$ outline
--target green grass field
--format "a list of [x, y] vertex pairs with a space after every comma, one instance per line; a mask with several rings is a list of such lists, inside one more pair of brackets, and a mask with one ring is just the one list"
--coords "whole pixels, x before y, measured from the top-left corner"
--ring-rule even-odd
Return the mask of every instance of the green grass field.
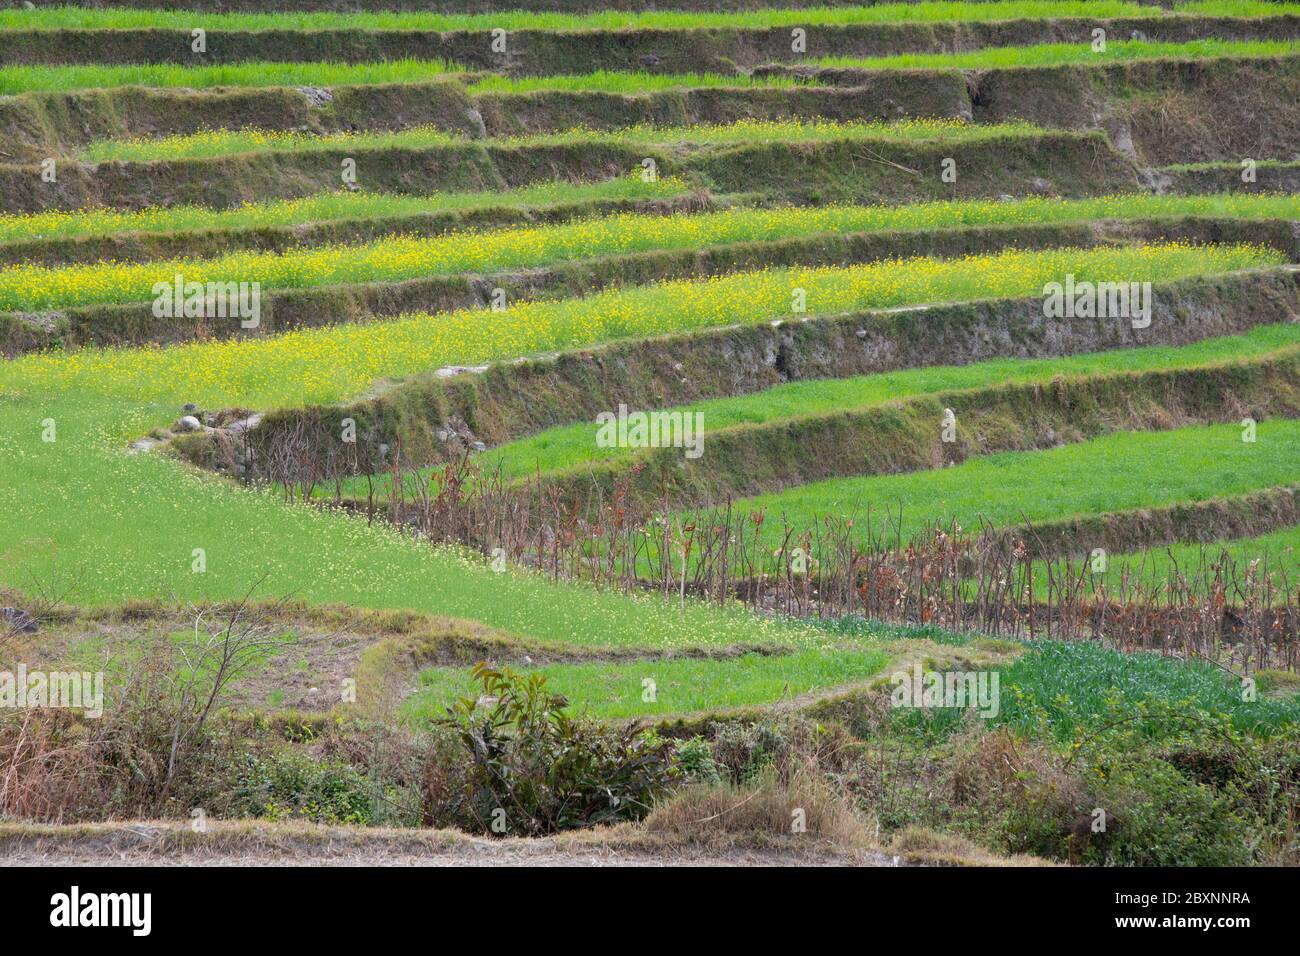
[[[787, 10], [775, 9], [725, 13], [662, 11], [635, 13], [613, 11], [584, 15], [520, 12], [484, 15], [444, 15], [429, 13], [371, 12], [359, 14], [313, 13], [203, 13], [200, 18], [208, 30], [339, 29], [460, 31], [521, 30], [592, 30], [750, 28], [908, 22], [989, 21], [1025, 18], [1161, 16], [1149, 6], [1112, 0], [1064, 0], [1055, 4], [1034, 0], [996, 0], [992, 2], [933, 2]], [[192, 29], [195, 15], [181, 11], [116, 9], [98, 10], [73, 7], [0, 11], [0, 29], [86, 30], [107, 29]], [[1179, 12], [1212, 15], [1262, 15], [1285, 12], [1291, 5], [1216, 0], [1182, 5]]]
[[[0, 830], [0, 859], [81, 843], [67, 857], [208, 863], [213, 840], [284, 862], [360, 860], [370, 845], [345, 828], [368, 826], [405, 863], [424, 855], [658, 862], [987, 862], [989, 854], [1031, 854], [1070, 865], [1292, 865], [1298, 862], [1300, 450], [1300, 197], [1293, 185], [1300, 2], [980, 0], [784, 8], [775, 0], [691, 0], [691, 10], [603, 10], [584, 0], [493, 12], [494, 1], [328, 0], [202, 0], [205, 11], [106, 5], [0, 9]], [[702, 444], [673, 438], [602, 447], [595, 422], [632, 403], [702, 416]], [[19, 666], [105, 676], [105, 711], [5, 698]], [[1000, 680], [993, 713], [894, 700], [893, 675]], [[266, 307], [255, 329], [205, 301], [163, 302], [176, 283], [256, 286]], [[517, 720], [520, 685], [494, 684], [478, 664], [545, 679]], [[1049, 309], [1049, 284], [1074, 281], [1077, 319]], [[1138, 303], [1084, 284], [1151, 283]], [[528, 838], [626, 820], [579, 840]], [[1019, 548], [1022, 521], [1043, 532]]]
[[[1092, 643], [1028, 642], [1025, 654], [1000, 670], [1004, 707], [991, 721], [1032, 734], [1044, 730], [1064, 740], [1107, 719], [1116, 698], [1133, 706], [1149, 700], [1184, 703], [1229, 716], [1239, 726], [1266, 733], [1300, 722], [1300, 699], [1242, 702], [1239, 685], [1208, 663], [1189, 665], [1154, 654], [1124, 655]], [[547, 691], [568, 696], [582, 710], [604, 719], [642, 718], [760, 706], [868, 680], [888, 672], [888, 655], [879, 650], [839, 647], [768, 656], [749, 653], [730, 660], [672, 659], [549, 665], [523, 671], [545, 675]], [[419, 689], [403, 703], [406, 718], [415, 721], [438, 719], [456, 698], [477, 693], [468, 668], [428, 668], [419, 673]], [[931, 718], [951, 722], [959, 715], [939, 712]]]
[[[319, 62], [315, 63], [247, 62], [193, 66], [166, 64], [39, 66], [12, 65], [0, 77], [0, 95], [142, 86], [163, 89], [209, 89], [217, 87], [248, 87], [307, 86], [329, 88], [348, 86], [424, 83], [441, 80], [464, 81], [468, 94], [525, 94], [544, 91], [590, 91], [633, 95], [671, 89], [731, 88], [781, 88], [800, 84], [820, 85], [815, 77], [698, 72], [680, 74], [600, 70], [589, 73], [518, 77], [499, 75], [467, 75], [464, 67], [447, 61], [406, 58], [374, 63]], [[1072, 43], [987, 48], [956, 53], [923, 53], [870, 57], [823, 57], [807, 61], [816, 66], [870, 70], [930, 69], [987, 69], [1096, 64], [1161, 59], [1194, 60], [1291, 56], [1299, 49], [1293, 41], [1244, 41], [1209, 39], [1182, 43], [1123, 40], [1109, 41], [1103, 51]]]
[[[1015, 383], [1048, 382], [1058, 376], [1075, 376], [1192, 367], [1216, 362], [1257, 357], [1300, 345], [1300, 330], [1293, 324], [1262, 326], [1242, 335], [1207, 340], [1178, 348], [1148, 347], [1040, 360], [996, 360], [961, 366], [933, 366], [867, 376], [792, 382], [749, 395], [704, 401], [664, 410], [701, 413], [705, 435], [721, 429], [768, 424], [800, 417], [864, 408], [921, 395]], [[482, 453], [482, 468], [510, 479], [581, 469], [593, 463], [632, 458], [636, 453], [634, 449], [597, 447], [595, 423], [552, 428]], [[344, 486], [356, 492], [364, 482], [352, 481]], [[381, 489], [388, 478], [380, 475]]]
[[[689, 602], [683, 611], [653, 596], [634, 598], [559, 582], [519, 569], [494, 574], [485, 560], [433, 548], [384, 527], [368, 527], [364, 520], [287, 507], [277, 495], [233, 487], [219, 479], [203, 477], [160, 455], [125, 455], [125, 442], [175, 415], [173, 402], [144, 400], [128, 395], [91, 401], [83, 394], [40, 393], [20, 395], [0, 385], [0, 451], [11, 465], [0, 473], [0, 564], [5, 584], [27, 590], [67, 586], [67, 601], [93, 607], [134, 600], [233, 600], [255, 587], [263, 599], [290, 596], [313, 604], [338, 603], [370, 608], [408, 608], [475, 620], [538, 640], [580, 645], [661, 648], [761, 643], [817, 643], [825, 639], [798, 623], [756, 620], [745, 611]], [[56, 442], [41, 441], [46, 420], [56, 422]], [[204, 571], [195, 572], [195, 548], [204, 550]], [[512, 597], [501, 601], [503, 587]]]
[[1186, 703], [1210, 712], [1227, 715], [1236, 726], [1266, 732], [1300, 722], [1300, 699], [1243, 701], [1240, 682], [1207, 662], [1186, 663], [1151, 653], [1124, 654], [1087, 642], [1068, 643], [1043, 641], [1030, 643], [1028, 652], [1001, 673], [1008, 704], [997, 720], [1030, 733], [1044, 720], [1051, 732], [1066, 741], [1080, 729], [1093, 728], [1113, 717], [1112, 704], [1117, 700], [1133, 707], [1153, 699], [1175, 704]]
[[[1300, 568], [1300, 526], [1292, 526], [1265, 534], [1203, 543], [1180, 542], [1146, 552], [1110, 555], [1105, 573], [1089, 573], [1088, 580], [1098, 587], [1104, 585], [1110, 594], [1122, 593], [1125, 585], [1139, 580], [1160, 584], [1167, 594], [1169, 581], [1183, 582], [1198, 594], [1213, 587], [1214, 571], [1235, 572], [1240, 580], [1255, 562], [1254, 580], [1261, 581], [1266, 571], [1274, 577], [1274, 602], [1282, 603], [1289, 592], [1293, 601]], [[1044, 564], [1038, 563], [1035, 590], [1040, 596], [1045, 593], [1046, 579], [1042, 573]], [[1075, 562], [1073, 569], [1078, 574], [1080, 562]]]
[[[566, 695], [581, 710], [605, 719], [673, 715], [768, 705], [872, 678], [886, 666], [890, 656], [881, 650], [847, 646], [771, 655], [750, 652], [727, 660], [672, 659], [551, 665], [527, 670], [545, 675], [547, 691]], [[476, 693], [468, 668], [429, 668], [419, 673], [419, 688], [403, 705], [408, 720], [432, 720], [445, 714], [444, 708], [460, 697]]]
[[[381, 326], [366, 326], [354, 345], [331, 339], [348, 329], [320, 331], [332, 353], [289, 335], [260, 342], [203, 344], [169, 349], [110, 350], [33, 356], [0, 364], [0, 415], [4, 420], [4, 459], [13, 463], [0, 480], [0, 533], [9, 581], [44, 580], [58, 573], [73, 576], [77, 601], [96, 605], [155, 595], [236, 597], [264, 576], [263, 593], [375, 607], [412, 607], [481, 620], [531, 637], [569, 642], [648, 647], [740, 643], [751, 640], [805, 640], [801, 628], [688, 602], [685, 613], [650, 596], [638, 600], [549, 582], [524, 572], [510, 572], [511, 602], [498, 600], [502, 579], [477, 562], [431, 548], [363, 522], [284, 506], [276, 497], [192, 474], [174, 462], [153, 455], [127, 456], [122, 451], [131, 439], [173, 419], [184, 401], [272, 406], [316, 396], [335, 401], [367, 387], [377, 376], [360, 365], [384, 339]], [[1034, 290], [1067, 263], [1083, 276], [1134, 267], [1167, 276], [1213, 267], [1227, 269], [1276, 261], [1258, 250], [1151, 249], [1013, 254], [960, 264], [921, 259], [910, 274], [894, 265], [886, 271], [828, 270], [825, 275], [828, 308], [860, 304], [857, 295], [881, 295], [879, 280], [887, 274], [889, 294], [962, 295]], [[696, 309], [691, 320], [724, 321], [729, 315], [700, 307], [707, 301], [736, 302], [737, 316], [750, 314], [757, 301], [756, 280], [785, 309], [789, 278], [770, 273], [697, 284], [715, 298], [680, 298], [688, 283], [669, 293], [641, 290], [630, 301], [658, 294], [680, 316], [684, 300]], [[619, 298], [599, 297], [555, 306], [608, 316]], [[485, 345], [475, 337], [469, 351], [446, 351], [445, 360], [472, 360]], [[404, 344], [385, 350], [386, 361], [411, 360]], [[191, 572], [195, 547], [205, 551], [206, 571]], [[46, 422], [56, 423], [57, 441], [41, 441]], [[304, 377], [291, 378], [287, 356], [295, 356]], [[353, 376], [338, 377], [342, 355]], [[428, 356], [417, 357], [411, 368], [430, 366]], [[810, 273], [810, 304], [819, 302]]]
[[[1176, 725], [1186, 716], [1185, 731], [1208, 728], [1203, 723], [1207, 714], [1231, 727], [1268, 737], [1300, 724], [1300, 696], [1243, 701], [1240, 680], [1204, 661], [1187, 662], [1149, 652], [1121, 653], [1092, 642], [1024, 641], [1024, 652], [1009, 663], [998, 667], [1000, 708], [988, 721], [989, 726], [1014, 729], [1024, 739], [1051, 738], [1065, 748], [1103, 732], [1118, 720], [1134, 720], [1150, 712], [1153, 724], [1161, 721], [1154, 714], [1169, 714]], [[962, 709], [938, 708], [925, 711], [901, 710], [894, 719], [925, 731], [932, 738], [945, 739], [962, 726]], [[1228, 736], [1222, 730], [1209, 729], [1223, 740]]]
[[252, 62], [190, 66], [163, 64], [40, 66], [9, 65], [0, 79], [0, 95], [18, 95], [22, 93], [134, 87], [205, 89], [216, 87], [337, 86], [417, 83], [452, 78], [463, 72], [463, 68], [443, 60], [423, 60], [408, 58], [385, 62], [354, 64], [331, 62], [306, 63]]
[[1124, 40], [1108, 40], [1103, 50], [1094, 50], [1090, 45], [1065, 43], [1010, 47], [993, 47], [953, 53], [918, 53], [873, 57], [823, 57], [811, 61], [815, 66], [869, 70], [930, 69], [991, 69], [1085, 65], [1130, 62], [1155, 59], [1202, 60], [1230, 57], [1245, 58], [1291, 56], [1300, 51], [1300, 46], [1291, 41], [1231, 41], [1207, 39], [1183, 43]]
[[666, 89], [740, 87], [783, 88], [807, 81], [778, 76], [755, 77], [738, 73], [707, 73], [666, 74], [642, 72], [595, 71], [587, 74], [546, 77], [511, 77], [495, 75], [468, 75], [464, 67], [439, 59], [427, 60], [408, 58], [372, 63], [319, 62], [315, 63], [244, 62], [193, 67], [173, 64], [42, 66], [11, 66], [0, 80], [0, 95], [138, 86], [163, 89], [208, 89], [216, 87], [247, 87], [308, 86], [328, 88], [375, 85], [424, 83], [447, 80], [463, 82], [470, 94], [521, 94], [544, 90], [579, 90], [634, 94]]
[[[724, 610], [688, 602], [684, 612], [652, 596], [636, 599], [553, 583], [523, 571], [502, 578], [477, 561], [434, 549], [365, 522], [283, 505], [277, 497], [194, 475], [175, 462], [153, 455], [127, 456], [122, 451], [128, 440], [172, 419], [184, 400], [209, 401], [222, 392], [230, 399], [275, 401], [302, 395], [300, 385], [278, 378], [248, 390], [218, 373], [219, 392], [195, 389], [180, 376], [209, 345], [189, 348], [35, 356], [0, 366], [0, 411], [5, 459], [13, 464], [0, 479], [0, 541], [5, 541], [6, 580], [15, 583], [71, 578], [78, 603], [102, 604], [152, 596], [233, 598], [264, 578], [262, 594], [373, 607], [410, 607], [471, 618], [535, 638], [577, 643], [647, 647], [718, 646], [757, 640], [801, 643], [813, 638], [797, 625], [755, 619], [741, 609]], [[204, 549], [204, 572], [192, 571], [195, 547]], [[56, 424], [57, 441], [41, 441], [47, 421]], [[503, 580], [509, 582], [511, 601], [499, 600]]]
[[[975, 457], [955, 466], [904, 474], [836, 479], [739, 501], [734, 505], [741, 514], [762, 509], [772, 517], [763, 532], [774, 545], [780, 544], [782, 519], [799, 528], [812, 528], [827, 518], [855, 518], [864, 535], [869, 510], [875, 535], [887, 530], [906, 540], [936, 520], [976, 530], [983, 521], [995, 526], [1012, 526], [1028, 521], [1037, 524], [1081, 516], [1206, 501], [1296, 481], [1294, 463], [1300, 453], [1300, 422], [1284, 419], [1257, 423], [1257, 442], [1243, 442], [1240, 424], [1187, 427], [1163, 432], [1122, 432], [1071, 445], [1037, 451], [999, 453]], [[1300, 571], [1300, 559], [1293, 555], [1285, 560]]]

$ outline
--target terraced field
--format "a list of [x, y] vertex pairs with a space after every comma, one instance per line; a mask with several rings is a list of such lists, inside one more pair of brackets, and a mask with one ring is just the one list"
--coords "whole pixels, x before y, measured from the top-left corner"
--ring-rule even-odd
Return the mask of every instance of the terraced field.
[[[180, 704], [164, 781], [72, 787], [0, 785], [0, 818], [58, 821], [218, 807], [220, 816], [305, 816], [333, 823], [470, 824], [354, 743], [377, 726], [422, 754], [444, 755], [421, 734], [523, 695], [528, 674], [605, 728], [638, 718], [676, 740], [672, 778], [744, 788], [759, 770], [718, 777], [747, 727], [810, 718], [942, 754], [962, 716], [879, 717], [889, 675], [916, 667], [1003, 674], [1004, 714], [981, 737], [1015, 733], [1048, 752], [1096, 732], [1121, 748], [1110, 708], [1185, 707], [1234, 727], [1262, 751], [1298, 732], [1300, 644], [1300, 5], [1281, 2], [922, 2], [863, 6], [692, 2], [654, 13], [580, 0], [516, 10], [468, 0], [431, 14], [417, 4], [203, 3], [188, 12], [116, 0], [88, 8], [0, 9], [0, 639], [0, 662], [107, 670], [124, 727], [148, 673], [210, 685], [253, 763], [177, 770], [177, 753], [200, 753], [214, 726]], [[1243, 854], [1200, 857], [1140, 828], [1136, 811], [1116, 843], [1006, 838], [1008, 823], [967, 835], [987, 849], [1107, 863], [1282, 862], [1298, 850], [1271, 830]], [[303, 779], [333, 775], [396, 798], [323, 810]], [[847, 798], [884, 833], [943, 822], [873, 802], [865, 777]], [[0, 726], [0, 766], [21, 777], [30, 746]], [[169, 649], [218, 619], [227, 629], [178, 664]], [[245, 639], [229, 669], [219, 661], [233, 631]], [[621, 809], [550, 829], [643, 815]]]

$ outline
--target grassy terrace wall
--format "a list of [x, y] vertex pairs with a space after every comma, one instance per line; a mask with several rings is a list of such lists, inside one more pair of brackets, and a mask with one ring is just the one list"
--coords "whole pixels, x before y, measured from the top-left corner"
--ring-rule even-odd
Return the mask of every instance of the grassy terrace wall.
[[1300, 138], [1300, 56], [1251, 59], [1220, 59], [978, 71], [865, 71], [841, 69], [802, 70], [833, 86], [786, 89], [704, 88], [657, 91], [635, 96], [593, 91], [548, 91], [470, 95], [459, 81], [335, 87], [328, 103], [291, 87], [190, 90], [138, 87], [34, 93], [0, 99], [0, 163], [31, 164], [79, 150], [95, 140], [189, 134], [208, 128], [256, 128], [326, 134], [360, 129], [378, 131], [430, 126], [469, 136], [503, 136], [583, 128], [611, 130], [638, 124], [678, 126], [731, 123], [744, 118], [779, 119], [874, 120], [904, 117], [973, 119], [980, 122], [1029, 121], [1048, 128], [1105, 129], [1114, 143], [1145, 167], [1187, 162], [1292, 159]]
[[462, 83], [448, 80], [425, 83], [343, 86], [330, 89], [332, 101], [322, 104], [296, 88], [225, 88], [193, 91], [168, 88], [123, 87], [112, 89], [30, 93], [0, 99], [0, 162], [28, 163], [82, 148], [95, 140], [190, 134], [204, 129], [253, 127], [270, 130], [305, 130], [315, 133], [397, 130], [426, 125], [471, 136], [556, 132], [577, 128], [608, 130], [639, 124], [673, 126], [728, 124], [745, 118], [768, 119], [886, 120], [903, 117], [972, 118], [965, 83], [960, 75], [936, 73], [922, 76], [891, 74], [862, 79], [853, 91], [828, 88], [705, 88], [657, 91], [635, 96], [595, 91], [541, 91], [517, 94], [488, 93], [470, 97]]
[[1256, 60], [1216, 59], [1179, 62], [1138, 61], [1101, 68], [1066, 67], [1029, 70], [990, 71], [979, 76], [974, 89], [974, 112], [979, 121], [993, 122], [1018, 117], [1050, 125], [1089, 128], [1101, 125], [1122, 148], [1129, 148], [1144, 167], [1215, 160], [1294, 159], [1300, 139], [1300, 56]]
[[[721, 192], [761, 191], [795, 201], [910, 201], [1031, 194], [1038, 179], [1066, 198], [1132, 190], [1138, 181], [1131, 161], [1112, 148], [1102, 133], [1051, 132], [954, 143], [939, 140], [904, 144], [849, 140], [662, 146], [607, 141], [507, 146], [488, 141], [420, 148], [360, 148], [354, 145], [318, 150], [260, 152], [210, 158], [142, 163], [107, 162], [92, 166], [63, 163], [55, 183], [42, 182], [38, 166], [0, 166], [0, 211], [14, 213], [105, 205], [127, 210], [187, 203], [223, 209], [249, 202], [299, 197], [339, 187], [342, 160], [355, 159], [358, 180], [367, 190], [410, 194], [505, 189], [554, 180], [588, 182], [622, 176], [639, 167], [644, 158], [654, 158], [662, 175], [681, 175]], [[962, 172], [955, 185], [940, 182], [943, 159], [954, 158]]]
[[[368, 399], [347, 405], [270, 411], [249, 438], [255, 450], [268, 448], [297, 430], [321, 438], [320, 448], [330, 449], [345, 417], [354, 419], [362, 445], [394, 444], [399, 437], [407, 461], [438, 461], [456, 453], [460, 445], [439, 440], [438, 431], [454, 428], [492, 446], [553, 426], [593, 420], [598, 413], [624, 403], [633, 408], [662, 408], [710, 398], [756, 392], [786, 381], [859, 375], [927, 365], [960, 365], [991, 358], [1039, 358], [1146, 345], [1180, 345], [1291, 319], [1300, 314], [1300, 273], [1281, 269], [1238, 275], [1189, 279], [1156, 288], [1151, 327], [1140, 331], [1110, 319], [1045, 322], [1040, 298], [957, 304], [926, 309], [845, 314], [772, 325], [766, 323], [620, 343], [525, 362], [495, 364], [480, 374], [415, 376]], [[178, 439], [174, 446], [194, 462], [215, 468], [224, 463], [213, 438], [199, 434]]]
[[470, 135], [476, 127], [467, 114], [472, 105], [462, 83], [449, 80], [406, 85], [340, 87], [332, 93], [333, 101], [320, 107], [299, 90], [286, 87], [189, 90], [130, 87], [30, 93], [0, 99], [0, 125], [5, 141], [0, 147], [0, 161], [29, 162], [78, 149], [95, 140], [187, 134], [204, 129], [253, 127], [278, 130], [305, 129], [315, 132], [337, 132], [360, 128], [380, 130], [430, 125]]
[[1246, 494], [1172, 506], [1087, 516], [1036, 524], [1030, 534], [1023, 527], [995, 535], [1004, 548], [1021, 541], [1036, 558], [1086, 557], [1093, 548], [1101, 548], [1110, 553], [1128, 553], [1178, 542], [1212, 542], [1259, 536], [1300, 524], [1300, 485], [1264, 489]]
[[94, 140], [190, 134], [206, 128], [256, 128], [330, 133], [361, 129], [376, 131], [432, 126], [460, 134], [499, 136], [585, 128], [607, 130], [642, 124], [665, 126], [731, 123], [743, 118], [857, 120], [902, 118], [961, 118], [990, 123], [1024, 119], [1047, 128], [1104, 129], [1143, 166], [1195, 161], [1292, 158], [1300, 138], [1300, 56], [1260, 58], [1129, 62], [1103, 65], [969, 71], [943, 70], [875, 71], [797, 68], [827, 86], [794, 88], [700, 88], [656, 91], [634, 96], [594, 91], [546, 91], [469, 95], [460, 81], [334, 87], [327, 103], [291, 87], [188, 90], [138, 87], [31, 93], [0, 99], [0, 162], [29, 163], [81, 149]]
[[[1145, 167], [1216, 160], [1293, 159], [1300, 137], [1300, 56], [1135, 61], [1119, 63], [960, 71], [966, 87], [962, 109], [979, 122], [1026, 120], [1042, 126], [1082, 129], [1104, 128], [1115, 142]], [[757, 71], [759, 75], [791, 73], [811, 77], [826, 85], [850, 87], [880, 77], [880, 71], [845, 68], [776, 67]], [[940, 77], [951, 76], [957, 71], [915, 70], [900, 74], [935, 89]]]
[[[1246, 414], [1258, 420], [1300, 414], [1300, 349], [1291, 349], [1281, 357], [1208, 367], [1057, 379], [1050, 384], [1006, 385], [922, 396], [882, 406], [784, 420], [765, 425], [719, 431], [708, 436], [708, 459], [685, 459], [680, 449], [656, 449], [631, 461], [614, 461], [544, 477], [548, 487], [575, 504], [591, 501], [594, 487], [611, 496], [620, 479], [630, 480], [629, 495], [650, 503], [668, 497], [705, 506], [832, 478], [914, 471], [958, 463], [973, 455], [1007, 451], [1028, 451], [1086, 440], [1116, 431], [1168, 429], [1188, 425], [1238, 421]], [[955, 442], [945, 443], [940, 436], [945, 407], [955, 410], [959, 424]]]
[[1220, 162], [1187, 167], [1171, 167], [1154, 171], [1150, 177], [1150, 184], [1159, 191], [1189, 195], [1239, 191], [1256, 192], [1300, 192], [1300, 163], [1294, 162], [1271, 165], [1258, 165], [1256, 169], [1256, 182], [1243, 184], [1242, 177], [1243, 168], [1239, 162]]
[[1196, 244], [1262, 243], [1286, 252], [1292, 261], [1300, 262], [1300, 237], [1291, 221], [1185, 218], [1180, 220], [987, 226], [934, 230], [818, 235], [771, 241], [734, 243], [704, 248], [652, 251], [566, 262], [548, 267], [487, 274], [457, 274], [397, 282], [342, 285], [263, 292], [259, 327], [254, 331], [241, 329], [237, 320], [156, 318], [149, 302], [81, 307], [37, 316], [0, 312], [0, 354], [12, 355], [57, 346], [164, 344], [211, 337], [263, 336], [300, 328], [346, 322], [363, 322], [415, 312], [487, 307], [494, 289], [504, 289], [509, 301], [579, 297], [604, 288], [774, 267], [847, 265], [910, 256], [957, 257], [1016, 248], [1090, 247], [1125, 242], [1184, 240]]
[[6, 212], [26, 212], [103, 205], [126, 210], [182, 203], [227, 208], [255, 201], [299, 197], [340, 187], [339, 169], [343, 158], [356, 157], [359, 175], [371, 190], [412, 194], [503, 189], [560, 179], [578, 182], [607, 179], [628, 172], [653, 151], [614, 144], [505, 148], [469, 142], [463, 145], [431, 147], [427, 149], [324, 150], [299, 153], [279, 152], [254, 153], [217, 158], [145, 163], [106, 163], [95, 166], [63, 166], [56, 184], [42, 183], [33, 173], [38, 167], [0, 166], [0, 199]]
[[[1172, 429], [1190, 425], [1236, 422], [1247, 415], [1259, 420], [1300, 414], [1300, 349], [1293, 348], [1262, 359], [1191, 368], [1059, 378], [1050, 383], [1010, 384], [918, 396], [893, 403], [718, 431], [709, 435], [707, 459], [685, 459], [680, 449], [656, 449], [635, 456], [541, 476], [547, 493], [581, 508], [623, 493], [625, 502], [647, 505], [666, 500], [702, 507], [835, 478], [910, 472], [957, 464], [974, 455], [1045, 449], [1121, 431]], [[959, 423], [955, 442], [943, 442], [940, 427], [946, 408], [954, 409]], [[1132, 550], [1126, 543], [1115, 548], [1118, 553]]]
[[[244, 60], [361, 62], [407, 58], [441, 58], [475, 69], [502, 70], [521, 75], [551, 74], [559, 63], [573, 71], [646, 69], [662, 72], [725, 70], [793, 60], [803, 55], [791, 52], [790, 29], [717, 28], [680, 30], [645, 29], [573, 32], [526, 30], [510, 31], [509, 54], [492, 53], [489, 32], [375, 31], [208, 31], [206, 55], [193, 54], [189, 31], [163, 29], [0, 31], [0, 63], [23, 64], [229, 63]], [[1051, 43], [1089, 43], [1095, 27], [1124, 38], [1138, 32], [1156, 42], [1184, 42], [1209, 38], [1233, 40], [1279, 40], [1297, 36], [1300, 19], [1290, 15], [1255, 19], [1187, 16], [1097, 19], [819, 25], [808, 27], [808, 46], [823, 56], [867, 56]]]

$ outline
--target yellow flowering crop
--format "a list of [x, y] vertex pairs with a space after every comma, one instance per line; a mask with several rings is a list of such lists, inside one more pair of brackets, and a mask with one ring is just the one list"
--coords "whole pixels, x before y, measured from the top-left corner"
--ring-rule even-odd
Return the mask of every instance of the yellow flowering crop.
[[564, 224], [435, 237], [397, 237], [354, 246], [323, 246], [283, 253], [244, 251], [213, 259], [81, 265], [59, 268], [25, 265], [0, 270], [0, 310], [42, 310], [97, 303], [148, 301], [156, 281], [170, 283], [178, 272], [188, 281], [259, 282], [267, 289], [365, 282], [399, 281], [429, 275], [528, 268], [559, 261], [659, 249], [699, 248], [733, 242], [764, 241], [826, 233], [933, 228], [961, 224], [1059, 221], [1070, 217], [1093, 219], [1199, 213], [1296, 217], [1300, 212], [1300, 199], [1290, 196], [1193, 197], [1124, 197], [1069, 201], [1036, 199], [1015, 203], [983, 202], [935, 202], [904, 206], [792, 208], [723, 211], [692, 216], [619, 215]]
[[436, 369], [449, 364], [473, 364], [592, 345], [609, 340], [796, 317], [792, 312], [795, 289], [803, 289], [809, 314], [932, 302], [1040, 295], [1045, 284], [1071, 273], [1080, 280], [1156, 281], [1277, 264], [1283, 256], [1259, 246], [1200, 247], [1182, 244], [1154, 244], [1131, 247], [1018, 251], [957, 259], [920, 258], [858, 266], [772, 270], [608, 291], [582, 299], [522, 304], [501, 311], [479, 310], [408, 316], [385, 322], [303, 330], [277, 336], [198, 343], [163, 348], [109, 349], [35, 355], [0, 365], [0, 390], [78, 390], [135, 399], [179, 399], [207, 404], [267, 406], [336, 401], [358, 395], [382, 379]]

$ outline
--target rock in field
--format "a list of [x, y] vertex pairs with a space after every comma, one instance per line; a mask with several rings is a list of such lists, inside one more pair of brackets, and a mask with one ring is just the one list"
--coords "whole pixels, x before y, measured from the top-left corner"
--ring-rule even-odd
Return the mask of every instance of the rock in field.
[[26, 612], [14, 607], [0, 607], [0, 623], [5, 631], [11, 631], [15, 633], [36, 633], [39, 629], [39, 625], [33, 617]]

